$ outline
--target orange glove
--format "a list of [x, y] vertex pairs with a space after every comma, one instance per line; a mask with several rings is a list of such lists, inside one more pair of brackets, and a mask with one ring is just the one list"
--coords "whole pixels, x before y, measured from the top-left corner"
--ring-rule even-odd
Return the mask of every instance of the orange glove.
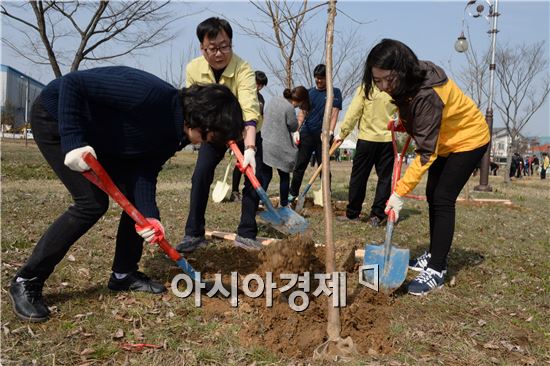
[[136, 232], [146, 241], [150, 244], [157, 243], [164, 239], [165, 232], [163, 226], [160, 221], [154, 218], [147, 218], [148, 224], [147, 226], [141, 226], [136, 223], [135, 226]]

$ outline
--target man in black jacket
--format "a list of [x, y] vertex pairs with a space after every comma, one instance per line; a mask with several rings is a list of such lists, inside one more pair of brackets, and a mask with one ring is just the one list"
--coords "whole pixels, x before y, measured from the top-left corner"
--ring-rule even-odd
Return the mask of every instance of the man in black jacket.
[[179, 90], [151, 74], [128, 67], [103, 67], [68, 74], [48, 84], [33, 104], [31, 118], [34, 138], [42, 154], [72, 196], [74, 202], [48, 229], [36, 245], [31, 255], [12, 280], [9, 295], [16, 315], [22, 319], [35, 322], [48, 320], [49, 312], [41, 296], [44, 283], [72, 245], [100, 219], [109, 207], [109, 197], [81, 174], [89, 168], [82, 156], [89, 152], [98, 159], [124, 194], [149, 221], [149, 226], [137, 228], [130, 216], [123, 212], [118, 227], [112, 271], [107, 287], [115, 291], [142, 291], [159, 294], [167, 289], [138, 271], [144, 240], [153, 244], [165, 235], [156, 201], [156, 189], [157, 177], [165, 161], [188, 144], [206, 141], [223, 146], [229, 139], [239, 139], [243, 129], [242, 111], [238, 101], [228, 88], [220, 85], [198, 85]]

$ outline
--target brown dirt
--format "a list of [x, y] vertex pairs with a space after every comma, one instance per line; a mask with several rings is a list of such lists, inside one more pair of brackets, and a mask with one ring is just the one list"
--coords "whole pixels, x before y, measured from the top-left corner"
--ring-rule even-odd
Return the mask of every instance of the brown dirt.
[[[291, 309], [286, 296], [275, 289], [272, 308], [267, 308], [264, 296], [254, 299], [239, 295], [239, 305], [237, 309], [231, 308], [227, 299], [203, 297], [203, 309], [205, 316], [218, 318], [222, 321], [230, 321], [229, 315], [237, 313], [243, 320], [239, 338], [243, 345], [264, 347], [281, 356], [292, 358], [310, 358], [313, 354], [314, 349], [326, 340], [327, 312], [327, 296], [314, 297], [312, 293], [317, 285], [311, 280], [310, 302], [308, 308], [300, 313]], [[208, 277], [217, 272], [228, 274], [232, 271], [238, 271], [241, 276], [253, 272], [259, 274], [265, 279], [264, 273], [271, 270], [274, 279], [279, 283], [279, 273], [294, 273], [301, 274], [307, 271], [314, 273], [324, 273], [324, 247], [315, 247], [313, 241], [308, 236], [294, 236], [294, 237], [274, 243], [258, 254], [231, 247], [215, 247], [202, 250], [190, 257], [190, 261]], [[392, 350], [392, 344], [389, 335], [389, 314], [391, 299], [380, 293], [376, 293], [357, 284], [357, 273], [353, 264], [353, 247], [348, 243], [342, 241], [334, 243], [337, 249], [337, 269], [351, 271], [347, 275], [347, 306], [341, 309], [341, 337], [351, 336], [359, 352], [364, 355], [386, 354]]]

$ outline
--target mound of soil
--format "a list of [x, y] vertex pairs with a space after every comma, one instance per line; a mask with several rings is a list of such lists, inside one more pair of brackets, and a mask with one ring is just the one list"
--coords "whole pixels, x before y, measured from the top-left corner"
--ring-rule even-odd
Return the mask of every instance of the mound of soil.
[[[259, 346], [267, 348], [281, 356], [291, 358], [310, 358], [313, 354], [314, 349], [326, 340], [327, 312], [327, 297], [323, 295], [317, 297], [312, 295], [317, 285], [311, 280], [311, 289], [308, 295], [309, 305], [304, 311], [296, 312], [289, 305], [287, 296], [274, 289], [273, 307], [267, 308], [265, 297], [253, 298], [239, 295], [239, 305], [236, 311], [244, 318], [240, 334], [240, 343], [246, 346]], [[227, 273], [231, 271], [238, 271], [240, 275], [254, 272], [265, 278], [265, 272], [272, 272], [274, 280], [282, 273], [302, 274], [309, 271], [313, 280], [313, 273], [324, 273], [324, 247], [316, 248], [311, 238], [304, 236], [296, 236], [272, 244], [258, 254], [244, 251], [237, 248], [217, 248], [201, 251], [193, 256], [194, 265], [206, 275], [218, 272]], [[389, 314], [390, 298], [380, 293], [376, 293], [358, 284], [357, 272], [349, 272], [347, 276], [347, 306], [341, 309], [341, 334], [343, 338], [350, 335], [362, 355], [384, 354], [390, 352], [392, 347], [389, 335]], [[222, 321], [227, 316], [235, 311], [226, 299], [203, 297], [203, 309], [205, 316], [218, 318]], [[354, 249], [337, 241], [337, 268], [341, 271], [344, 265], [347, 270], [353, 270], [349, 258], [353, 256], [346, 252]]]

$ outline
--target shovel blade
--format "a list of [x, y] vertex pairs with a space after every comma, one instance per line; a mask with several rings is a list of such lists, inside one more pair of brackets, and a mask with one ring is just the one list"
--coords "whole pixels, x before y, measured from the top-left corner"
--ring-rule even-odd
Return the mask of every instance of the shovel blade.
[[260, 218], [265, 221], [277, 230], [285, 234], [292, 234], [301, 233], [305, 231], [308, 227], [308, 222], [301, 216], [293, 210], [287, 207], [283, 207], [275, 210], [275, 212], [269, 211], [270, 210], [259, 213]]
[[323, 203], [323, 199], [322, 188], [317, 191], [314, 191], [314, 204], [319, 206], [324, 207]]
[[223, 201], [226, 197], [230, 189], [230, 186], [224, 182], [218, 181], [217, 181], [213, 191], [212, 194], [212, 200], [217, 203], [219, 203]]
[[399, 248], [393, 245], [386, 262], [384, 250], [384, 245], [367, 244], [365, 247], [364, 259], [363, 264], [368, 266], [377, 265], [378, 271], [374, 270], [364, 271], [365, 280], [373, 284], [378, 276], [378, 285], [379, 289], [386, 293], [391, 293], [402, 285], [406, 278], [409, 261], [409, 249], [405, 249]]

